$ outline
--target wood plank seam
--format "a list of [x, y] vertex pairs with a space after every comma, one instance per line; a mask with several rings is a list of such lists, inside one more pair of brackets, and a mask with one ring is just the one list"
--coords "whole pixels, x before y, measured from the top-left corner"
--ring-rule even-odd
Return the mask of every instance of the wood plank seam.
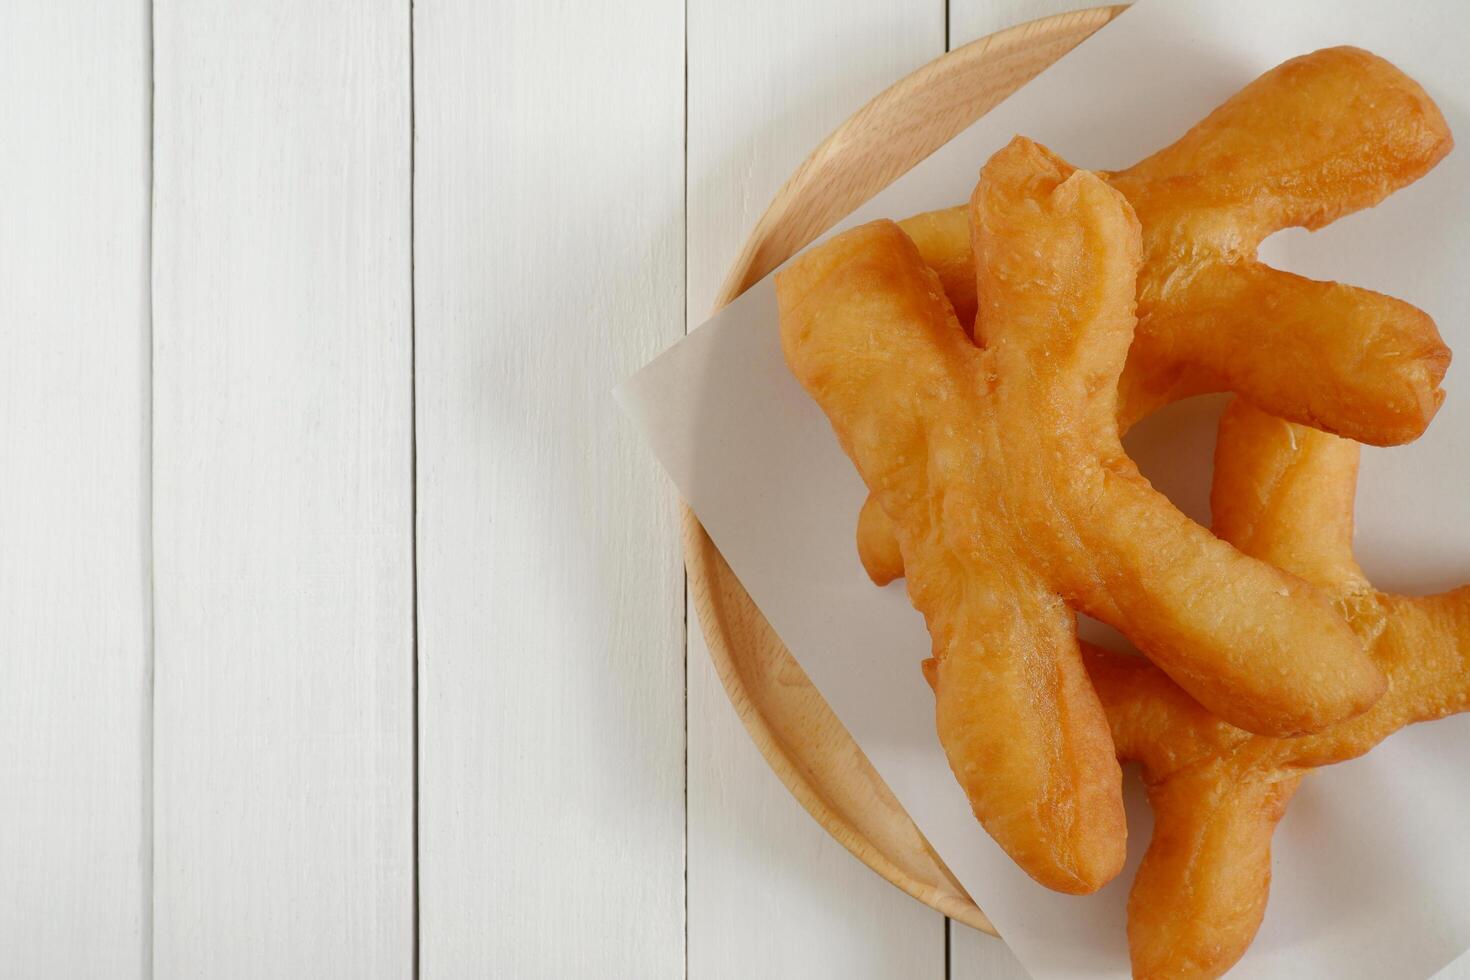
[[156, 125], [156, 89], [155, 0], [149, 0], [147, 17], [148, 51], [148, 119], [147, 261], [148, 277], [146, 322], [148, 358], [145, 430], [147, 434], [146, 458], [147, 474], [146, 500], [147, 584], [146, 608], [147, 622], [145, 732], [144, 786], [142, 792], [145, 811], [143, 856], [145, 892], [143, 935], [143, 977], [154, 978], [156, 845], [155, 834], [156, 629], [155, 536], [155, 471], [154, 298], [156, 279], [155, 253], [153, 248], [155, 224], [157, 132]]
[[417, 980], [421, 976], [420, 780], [420, 686], [419, 553], [417, 363], [417, 282], [416, 269], [417, 247], [416, 203], [417, 197], [417, 116], [415, 15], [416, 0], [405, 0], [408, 7], [407, 35], [408, 39], [407, 77], [408, 97], [408, 245], [409, 379], [410, 527], [411, 677], [410, 707], [411, 803], [411, 947], [412, 979]]

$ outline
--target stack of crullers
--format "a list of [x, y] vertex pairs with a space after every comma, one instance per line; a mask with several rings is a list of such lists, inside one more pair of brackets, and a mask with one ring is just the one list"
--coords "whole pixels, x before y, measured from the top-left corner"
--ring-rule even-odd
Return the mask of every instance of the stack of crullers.
[[[1083, 171], [1020, 136], [986, 162], [968, 206], [858, 227], [806, 252], [777, 277], [782, 347], [791, 371], [824, 412], [871, 493], [857, 520], [860, 559], [878, 585], [901, 576], [932, 637], [932, 657], [921, 665], [935, 696], [939, 741], [982, 826], [1036, 882], [1067, 893], [1092, 893], [1120, 873], [1127, 848], [1119, 760], [1140, 762], [1156, 824], [1129, 898], [1128, 938], [1136, 978], [1219, 977], [1244, 954], [1267, 905], [1272, 832], [1308, 770], [1358, 756], [1401, 727], [1470, 708], [1470, 588], [1415, 599], [1376, 591], [1354, 561], [1350, 540], [1359, 443], [1388, 447], [1418, 438], [1436, 413], [1450, 356], [1430, 316], [1403, 301], [1353, 286], [1304, 279], [1257, 262], [1258, 243], [1282, 227], [1320, 228], [1424, 176], [1453, 146], [1445, 119], [1423, 88], [1392, 65], [1365, 50], [1333, 47], [1287, 61], [1247, 86], [1174, 143], [1122, 172]], [[1142, 477], [1119, 442], [1123, 430], [1166, 403], [1208, 391], [1236, 394], [1220, 423], [1212, 493], [1213, 530], [1192, 523]], [[1123, 655], [1077, 641], [1076, 611], [1116, 626], [1143, 656]]]

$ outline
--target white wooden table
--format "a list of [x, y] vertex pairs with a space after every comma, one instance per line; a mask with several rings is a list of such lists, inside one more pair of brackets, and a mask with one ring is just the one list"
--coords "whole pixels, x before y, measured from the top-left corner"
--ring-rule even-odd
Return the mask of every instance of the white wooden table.
[[1079, 5], [1075, 0], [652, 0], [615, 4], [489, 0], [8, 0], [0, 6], [0, 952], [0, 978], [746, 977], [1019, 977], [1003, 945], [945, 921], [881, 881], [816, 828], [769, 772], [739, 725], [687, 620], [673, 491], [607, 395], [614, 384], [702, 319], [742, 239], [785, 176], [832, 127], [883, 87], [946, 49], [1012, 23]]

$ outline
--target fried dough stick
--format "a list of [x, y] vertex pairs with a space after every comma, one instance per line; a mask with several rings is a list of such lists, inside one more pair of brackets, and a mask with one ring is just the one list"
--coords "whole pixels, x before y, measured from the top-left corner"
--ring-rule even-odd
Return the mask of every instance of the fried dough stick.
[[1304, 583], [1232, 549], [1178, 512], [1140, 477], [1117, 441], [1116, 384], [1133, 330], [1133, 282], [1141, 249], [1137, 224], [1123, 198], [1094, 174], [1072, 171], [1034, 142], [1018, 139], [987, 163], [972, 204], [982, 271], [980, 320], [990, 347], [978, 350], [965, 335], [933, 272], [898, 225], [883, 220], [853, 230], [802, 256], [776, 279], [782, 344], [789, 367], [823, 410], [866, 483], [896, 524], [913, 600], [932, 633], [938, 731], [952, 768], [986, 829], [1039, 882], [1071, 893], [1092, 891], [1115, 875], [1123, 860], [1124, 830], [1118, 775], [1105, 723], [1082, 669], [1070, 604], [1119, 627], [1202, 700], [1243, 724], [1279, 733], [1314, 730], [1360, 712], [1380, 695], [1383, 681], [1326, 599]]
[[1120, 758], [1140, 761], [1156, 819], [1154, 834], [1130, 894], [1128, 931], [1135, 978], [1203, 978], [1220, 976], [1241, 957], [1259, 929], [1269, 890], [1271, 836], [1306, 771], [1356, 757], [1408, 724], [1470, 709], [1470, 586], [1432, 597], [1412, 598], [1379, 593], [1368, 583], [1351, 554], [1352, 512], [1358, 457], [1356, 443], [1279, 420], [1237, 399], [1221, 422], [1213, 497], [1218, 532], [1247, 553], [1292, 571], [1328, 590], [1389, 680], [1388, 693], [1364, 714], [1312, 736], [1285, 740], [1249, 735], [1213, 717], [1147, 661], [1087, 647], [1088, 669], [1106, 709]]
[[[1120, 385], [1119, 423], [1123, 430], [1166, 403], [1214, 390], [1236, 392], [1273, 414], [1375, 445], [1396, 445], [1420, 436], [1444, 399], [1440, 384], [1451, 357], [1429, 316], [1407, 303], [1361, 288], [1314, 281], [1270, 268], [1255, 260], [1257, 246], [1268, 234], [1293, 225], [1316, 230], [1349, 213], [1375, 205], [1428, 172], [1454, 145], [1441, 111], [1419, 85], [1388, 62], [1361, 49], [1342, 47], [1318, 51], [1286, 62], [1252, 82], [1169, 147], [1107, 179], [1129, 199], [1143, 227], [1144, 259], [1138, 282], [1138, 329]], [[941, 281], [964, 324], [977, 304], [967, 209], [963, 206], [914, 216], [901, 222]], [[858, 549], [866, 570], [880, 586], [902, 575], [902, 565], [882, 510], [870, 501], [859, 516]]]

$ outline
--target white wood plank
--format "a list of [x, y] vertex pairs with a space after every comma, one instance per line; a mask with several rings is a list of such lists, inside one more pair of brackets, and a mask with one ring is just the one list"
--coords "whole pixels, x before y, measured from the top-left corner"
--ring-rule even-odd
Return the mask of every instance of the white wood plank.
[[399, 0], [259, 0], [249, 3], [160, 1], [155, 4], [154, 410], [155, 414], [155, 957], [157, 977], [407, 978], [413, 967], [412, 546], [409, 12]]
[[423, 976], [671, 978], [683, 975], [683, 580], [673, 491], [610, 398], [610, 389], [683, 331], [683, 0], [612, 4], [420, 0], [415, 7], [416, 243], [420, 666], [421, 955]]
[[0, 883], [0, 977], [13, 978], [143, 977], [147, 972], [148, 898], [148, 309], [149, 61], [147, 11], [144, 3], [98, 5], [80, 0], [13, 0], [0, 6], [0, 120], [6, 128], [0, 166], [0, 556]]
[[[692, 617], [688, 660], [689, 796], [689, 976], [695, 980], [755, 977], [942, 977], [944, 972], [944, 919], [877, 877], [822, 831], [771, 773], [729, 705]], [[774, 0], [737, 4], [716, 0], [691, 0], [689, 7], [688, 319], [692, 327], [707, 317], [719, 285], [750, 229], [787, 176], [834, 127], [883, 88], [944, 51], [943, 2], [916, 6], [903, 0], [830, 0], [796, 5]]]
[[1105, 4], [1105, 0], [1090, 2], [1086, 0], [949, 0], [950, 45], [952, 49], [989, 34], [1036, 19], [1056, 14]]

